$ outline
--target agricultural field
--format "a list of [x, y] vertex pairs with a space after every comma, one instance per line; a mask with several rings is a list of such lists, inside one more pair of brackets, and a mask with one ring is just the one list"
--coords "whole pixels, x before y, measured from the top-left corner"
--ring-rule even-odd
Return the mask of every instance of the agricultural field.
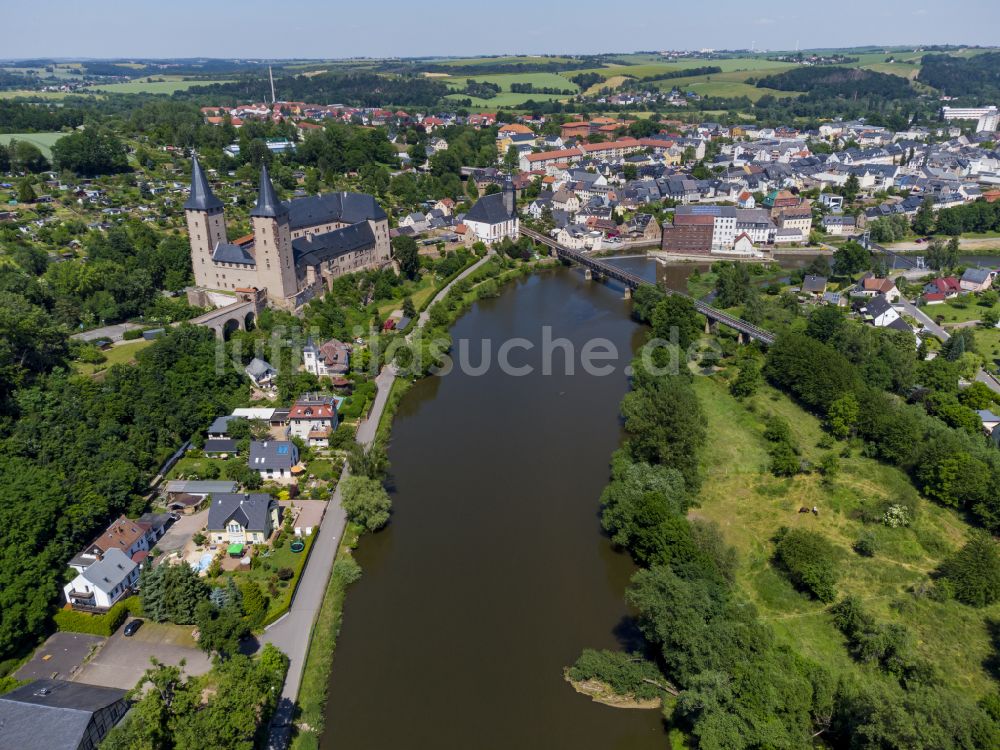
[[473, 58], [430, 58], [419, 61], [428, 64], [459, 67], [481, 65], [540, 64], [553, 63], [567, 63], [572, 62], [573, 58], [562, 56], [526, 56], [479, 57]]
[[451, 77], [433, 76], [454, 89], [464, 88], [466, 80], [494, 83], [502, 87], [502, 92], [492, 99], [484, 99], [458, 94], [451, 95], [451, 98], [470, 98], [474, 106], [489, 108], [517, 106], [529, 100], [544, 101], [566, 99], [567, 95], [555, 94], [525, 93], [513, 93], [509, 90], [512, 83], [530, 83], [539, 88], [556, 88], [562, 90], [578, 91], [578, 87], [566, 77], [555, 73], [520, 73], [516, 74], [488, 74], [472, 76], [458, 75]]
[[194, 86], [210, 85], [227, 81], [215, 79], [209, 80], [183, 80], [176, 77], [156, 75], [153, 80], [141, 79], [121, 83], [107, 84], [98, 84], [88, 88], [88, 91], [96, 91], [121, 94], [172, 94], [177, 91], [187, 89]]
[[71, 92], [50, 92], [25, 89], [17, 89], [0, 91], [0, 99], [29, 98], [33, 100], [51, 100], [56, 101], [64, 99], [69, 96], [87, 96], [89, 92], [82, 90]]
[[[765, 416], [775, 414], [788, 422], [803, 459], [815, 465], [826, 453], [844, 451], [844, 442], [824, 450], [817, 445], [825, 437], [819, 421], [784, 395], [766, 386], [743, 404], [730, 396], [722, 379], [697, 376], [695, 386], [707, 418], [710, 439], [702, 460], [705, 479], [698, 506], [690, 512], [691, 517], [717, 522], [726, 541], [738, 550], [737, 585], [773, 628], [779, 641], [824, 665], [836, 675], [863, 670], [846, 651], [843, 638], [827, 611], [827, 606], [800, 593], [772, 564], [773, 537], [780, 527], [804, 528], [821, 533], [839, 550], [841, 576], [837, 586], [839, 596], [855, 594], [879, 621], [904, 624], [914, 633], [918, 653], [937, 667], [946, 683], [980, 697], [995, 688], [983, 665], [993, 653], [987, 623], [1000, 615], [1000, 604], [977, 611], [954, 601], [937, 602], [912, 594], [912, 586], [923, 584], [945, 556], [962, 545], [969, 527], [958, 514], [921, 499], [907, 476], [897, 469], [865, 457], [856, 448], [841, 456], [839, 473], [826, 481], [814, 472], [784, 479], [772, 476], [763, 432]], [[862, 519], [888, 502], [919, 503], [916, 517], [908, 527], [894, 528]], [[878, 548], [873, 557], [861, 557], [851, 548], [862, 533], [871, 534]], [[799, 509], [817, 507], [818, 515]]]
[[8, 134], [0, 134], [0, 143], [5, 145], [13, 140], [26, 141], [31, 143], [39, 148], [47, 158], [51, 158], [51, 145], [67, 134], [62, 132], [48, 132], [44, 133]]

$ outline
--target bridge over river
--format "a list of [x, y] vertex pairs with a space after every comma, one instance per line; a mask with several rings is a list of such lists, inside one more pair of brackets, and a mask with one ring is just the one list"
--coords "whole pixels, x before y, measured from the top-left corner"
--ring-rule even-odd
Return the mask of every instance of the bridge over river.
[[[593, 273], [616, 280], [632, 290], [642, 286], [655, 286], [654, 282], [649, 281], [615, 266], [604, 259], [594, 257], [559, 244], [554, 239], [536, 231], [521, 227], [521, 234], [552, 249], [559, 258], [582, 266]], [[775, 334], [740, 318], [713, 307], [707, 303], [693, 298], [681, 292], [665, 289], [666, 294], [677, 295], [691, 300], [696, 310], [708, 319], [710, 324], [720, 324], [737, 331], [741, 340], [755, 340], [767, 346], [775, 341]]]

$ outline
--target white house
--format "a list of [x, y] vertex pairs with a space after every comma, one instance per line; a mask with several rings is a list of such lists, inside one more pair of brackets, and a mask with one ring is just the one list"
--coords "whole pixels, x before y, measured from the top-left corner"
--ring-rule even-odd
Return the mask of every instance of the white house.
[[292, 441], [264, 440], [265, 441], [251, 441], [248, 459], [249, 467], [260, 474], [262, 480], [283, 483], [290, 483], [293, 478], [292, 470], [298, 463], [298, 448]]
[[350, 347], [346, 344], [335, 339], [330, 340], [318, 346], [309, 338], [303, 350], [303, 364], [306, 371], [318, 377], [328, 377], [335, 378], [344, 376], [349, 370]]
[[305, 394], [297, 400], [290, 410], [288, 419], [290, 435], [305, 440], [311, 447], [325, 447], [329, 445], [329, 438], [336, 429], [338, 424], [338, 420], [336, 400], [332, 397], [312, 394]]
[[123, 552], [114, 548], [105, 552], [103, 556], [80, 573], [69, 583], [64, 586], [64, 593], [67, 601], [74, 607], [88, 609], [107, 610], [122, 598], [130, 595], [139, 577], [140, 566]]

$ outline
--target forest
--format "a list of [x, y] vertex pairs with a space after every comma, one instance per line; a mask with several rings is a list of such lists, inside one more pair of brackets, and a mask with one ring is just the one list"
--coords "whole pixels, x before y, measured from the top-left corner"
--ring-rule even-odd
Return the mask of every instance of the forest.
[[935, 88], [952, 97], [968, 97], [984, 104], [995, 104], [1000, 97], [1000, 52], [989, 52], [969, 57], [959, 57], [948, 55], [925, 55], [922, 59], [922, 64], [917, 80]]
[[914, 98], [916, 93], [905, 79], [897, 76], [856, 68], [830, 67], [799, 67], [782, 73], [763, 77], [757, 81], [757, 87], [781, 90], [806, 92], [806, 99], [817, 100], [841, 97], [851, 99], [872, 98], [886, 100], [899, 100]]
[[[388, 105], [433, 107], [449, 92], [449, 88], [439, 81], [421, 76], [390, 76], [367, 72], [326, 73], [310, 76], [296, 76], [277, 78], [274, 84], [284, 100], [342, 104], [357, 107], [375, 107]], [[269, 100], [270, 88], [267, 77], [251, 76], [236, 81], [195, 87], [174, 94], [174, 98], [203, 100], [218, 104], [248, 99], [256, 101]]]

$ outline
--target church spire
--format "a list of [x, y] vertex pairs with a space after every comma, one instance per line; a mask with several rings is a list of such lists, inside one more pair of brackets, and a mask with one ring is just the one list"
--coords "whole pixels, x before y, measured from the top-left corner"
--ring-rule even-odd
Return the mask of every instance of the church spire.
[[258, 195], [256, 204], [250, 215], [251, 217], [274, 218], [287, 214], [288, 209], [277, 197], [266, 166], [262, 164]]
[[184, 206], [184, 210], [206, 211], [223, 207], [223, 202], [213, 194], [203, 171], [196, 157], [192, 157], [192, 173], [190, 195]]

